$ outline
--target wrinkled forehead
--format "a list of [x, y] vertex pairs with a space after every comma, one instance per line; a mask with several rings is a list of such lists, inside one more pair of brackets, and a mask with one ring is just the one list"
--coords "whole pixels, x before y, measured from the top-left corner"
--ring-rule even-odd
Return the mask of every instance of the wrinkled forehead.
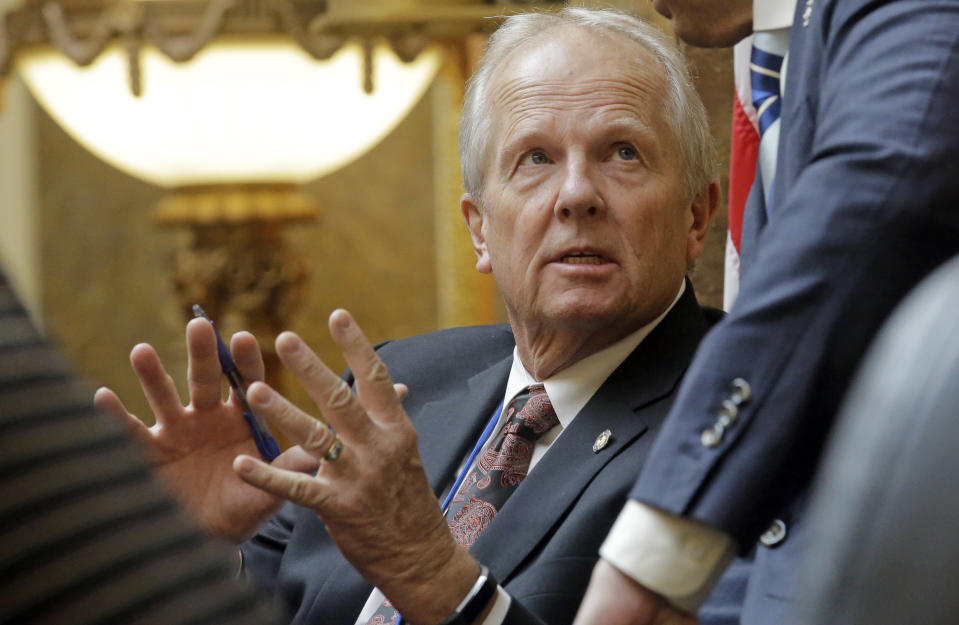
[[556, 114], [572, 115], [586, 123], [600, 119], [632, 119], [651, 128], [663, 128], [667, 85], [661, 65], [643, 46], [624, 35], [597, 28], [562, 26], [550, 29], [511, 51], [492, 75], [488, 90], [492, 126], [491, 147], [496, 151], [502, 139], [514, 132], [527, 121]]

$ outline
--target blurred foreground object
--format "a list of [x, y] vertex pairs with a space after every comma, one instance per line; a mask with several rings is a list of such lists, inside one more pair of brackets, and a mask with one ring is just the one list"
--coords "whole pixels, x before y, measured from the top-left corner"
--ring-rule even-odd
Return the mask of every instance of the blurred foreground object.
[[900, 304], [867, 354], [827, 453], [813, 503], [812, 536], [803, 572], [802, 600], [796, 623], [822, 625], [834, 623], [881, 625], [955, 622], [959, 604], [954, 582], [959, 578], [959, 485], [956, 480], [959, 458], [955, 449], [959, 434], [959, 338], [955, 323], [959, 302], [959, 256], [930, 275]]
[[21, 625], [36, 623], [113, 623], [267, 625], [276, 621], [268, 608], [236, 576], [235, 551], [200, 533], [159, 485], [130, 437], [115, 422], [94, 413], [89, 390], [75, 380], [58, 356], [39, 337], [0, 271], [0, 574], [0, 622]]

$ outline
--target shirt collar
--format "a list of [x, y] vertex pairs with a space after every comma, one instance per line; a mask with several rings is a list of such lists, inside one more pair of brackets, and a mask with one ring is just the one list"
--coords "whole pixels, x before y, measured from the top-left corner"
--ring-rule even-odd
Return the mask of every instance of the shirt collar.
[[753, 31], [757, 32], [787, 28], [791, 26], [794, 16], [796, 0], [753, 0]]
[[523, 389], [532, 384], [543, 383], [561, 425], [565, 429], [609, 376], [636, 348], [641, 342], [661, 321], [675, 305], [685, 290], [685, 279], [671, 305], [652, 321], [613, 344], [577, 362], [545, 380], [537, 381], [524, 367], [518, 355], [518, 350], [514, 347], [512, 366], [509, 375], [504, 400], [504, 405]]

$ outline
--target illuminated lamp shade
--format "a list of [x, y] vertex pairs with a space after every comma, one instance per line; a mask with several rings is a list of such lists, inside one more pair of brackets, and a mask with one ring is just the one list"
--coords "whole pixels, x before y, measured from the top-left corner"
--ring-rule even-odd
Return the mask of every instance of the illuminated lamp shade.
[[442, 59], [438, 46], [428, 47], [411, 64], [401, 62], [384, 41], [373, 49], [373, 93], [363, 91], [363, 52], [361, 43], [351, 40], [327, 61], [315, 61], [292, 42], [278, 37], [254, 40], [222, 38], [208, 45], [187, 63], [174, 63], [150, 45], [141, 50], [143, 93], [133, 97], [128, 86], [127, 56], [117, 44], [106, 49], [90, 67], [82, 68], [49, 47], [24, 51], [17, 64], [30, 90], [49, 114], [76, 140], [105, 161], [134, 176], [164, 187], [241, 183], [303, 183], [350, 163], [381, 140], [404, 118], [433, 80]]

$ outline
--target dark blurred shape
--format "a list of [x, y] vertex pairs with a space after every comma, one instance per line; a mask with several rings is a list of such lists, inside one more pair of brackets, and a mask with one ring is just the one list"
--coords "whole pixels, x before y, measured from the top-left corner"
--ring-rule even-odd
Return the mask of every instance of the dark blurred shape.
[[21, 625], [109, 623], [165, 625], [200, 624], [261, 625], [276, 622], [270, 609], [236, 577], [235, 549], [213, 541], [191, 525], [155, 479], [134, 443], [114, 422], [93, 412], [92, 393], [74, 378], [57, 354], [41, 339], [0, 270], [0, 623]]
[[805, 625], [901, 625], [905, 623], [955, 623], [959, 617], [959, 593], [955, 589], [959, 573], [959, 375], [959, 333], [956, 322], [959, 305], [959, 257], [955, 257], [923, 281], [895, 311], [869, 351], [848, 398], [819, 476], [813, 508], [812, 533], [803, 573], [802, 599], [795, 622]]

